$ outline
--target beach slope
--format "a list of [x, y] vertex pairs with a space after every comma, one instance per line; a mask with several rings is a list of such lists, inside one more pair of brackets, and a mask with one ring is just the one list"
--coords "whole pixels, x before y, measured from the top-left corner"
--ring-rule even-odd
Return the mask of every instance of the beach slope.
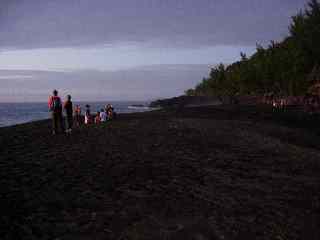
[[215, 239], [318, 239], [320, 184], [320, 143], [319, 129], [296, 128], [266, 117], [253, 108], [248, 109], [213, 107], [198, 107], [167, 111], [163, 110], [145, 113], [119, 115], [118, 119], [103, 125], [83, 126], [74, 130], [71, 136], [62, 135], [50, 136], [50, 121], [42, 121], [4, 128], [0, 128], [0, 239]]

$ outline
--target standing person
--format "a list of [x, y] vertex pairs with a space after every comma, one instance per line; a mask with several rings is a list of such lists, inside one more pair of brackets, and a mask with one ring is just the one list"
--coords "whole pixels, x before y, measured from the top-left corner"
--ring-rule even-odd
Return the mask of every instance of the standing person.
[[58, 97], [58, 92], [59, 91], [55, 90], [53, 91], [53, 95], [49, 97], [48, 106], [51, 113], [52, 121], [52, 133], [54, 136], [57, 132], [59, 128], [60, 128], [63, 133], [64, 131], [63, 119], [62, 112], [62, 102], [59, 96]]
[[112, 118], [112, 109], [111, 104], [107, 104], [105, 108], [105, 111], [107, 115], [107, 120], [111, 120]]
[[109, 105], [108, 103], [105, 107], [105, 109], [104, 109], [106, 114], [108, 114], [109, 106]]
[[108, 116], [108, 120], [112, 120], [113, 118], [113, 109], [112, 105], [109, 105], [107, 114]]
[[86, 105], [85, 118], [85, 124], [89, 124], [91, 121], [91, 120], [90, 105]]
[[100, 114], [100, 118], [101, 122], [106, 122], [107, 120], [107, 115], [105, 111], [103, 110], [105, 109], [101, 109]]
[[100, 116], [100, 112], [98, 111], [96, 115], [94, 120], [95, 124], [100, 124], [101, 120]]
[[73, 124], [73, 105], [71, 99], [71, 95], [67, 95], [67, 99], [65, 103], [64, 104], [64, 108], [66, 115], [66, 133], [71, 133]]
[[74, 112], [75, 116], [76, 125], [79, 127], [81, 123], [81, 107], [78, 105], [76, 105], [75, 110]]
[[115, 119], [116, 117], [116, 111], [115, 113], [113, 105], [110, 105], [110, 107], [112, 115], [112, 119]]

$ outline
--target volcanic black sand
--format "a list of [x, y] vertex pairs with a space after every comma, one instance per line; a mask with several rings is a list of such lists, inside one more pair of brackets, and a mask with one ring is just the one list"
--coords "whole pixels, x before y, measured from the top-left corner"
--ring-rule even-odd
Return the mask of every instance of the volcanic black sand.
[[0, 239], [184, 239], [291, 239], [319, 239], [320, 159], [320, 126], [301, 128], [273, 118], [271, 111], [267, 114], [252, 107], [247, 109], [212, 107], [200, 107], [173, 111], [158, 111], [146, 113], [119, 115], [118, 119], [103, 125], [76, 128], [71, 136], [62, 135], [50, 136], [50, 121], [41, 121], [0, 129], [0, 228]]

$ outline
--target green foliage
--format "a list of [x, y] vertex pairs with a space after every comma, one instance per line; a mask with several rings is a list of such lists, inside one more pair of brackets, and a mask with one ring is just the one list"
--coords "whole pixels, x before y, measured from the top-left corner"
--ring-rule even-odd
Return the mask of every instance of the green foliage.
[[256, 51], [249, 59], [244, 52], [240, 54], [241, 60], [228, 66], [221, 64], [212, 68], [208, 78], [205, 78], [193, 89], [186, 90], [185, 94], [191, 96], [224, 96], [247, 95], [261, 95], [271, 92], [278, 95], [304, 95], [312, 83], [307, 79], [312, 70], [320, 66], [320, 3], [316, 0], [311, 0], [305, 10], [292, 17], [292, 22], [289, 28], [290, 32], [289, 36], [279, 43], [271, 41], [269, 46], [265, 48], [257, 44]]

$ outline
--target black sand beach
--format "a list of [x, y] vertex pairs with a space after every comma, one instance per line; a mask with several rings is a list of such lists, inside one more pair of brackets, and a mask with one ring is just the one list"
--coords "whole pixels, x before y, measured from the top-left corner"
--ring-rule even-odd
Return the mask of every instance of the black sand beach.
[[297, 123], [290, 124], [284, 120], [275, 118], [272, 112], [267, 113], [253, 107], [243, 108], [200, 107], [168, 111], [159, 111], [144, 113], [119, 115], [118, 119], [105, 125], [82, 127], [74, 130], [71, 136], [62, 135], [50, 136], [49, 121], [41, 121], [0, 129], [0, 224], [1, 228], [0, 239], [184, 239], [319, 239], [320, 159], [320, 125], [302, 127]]

